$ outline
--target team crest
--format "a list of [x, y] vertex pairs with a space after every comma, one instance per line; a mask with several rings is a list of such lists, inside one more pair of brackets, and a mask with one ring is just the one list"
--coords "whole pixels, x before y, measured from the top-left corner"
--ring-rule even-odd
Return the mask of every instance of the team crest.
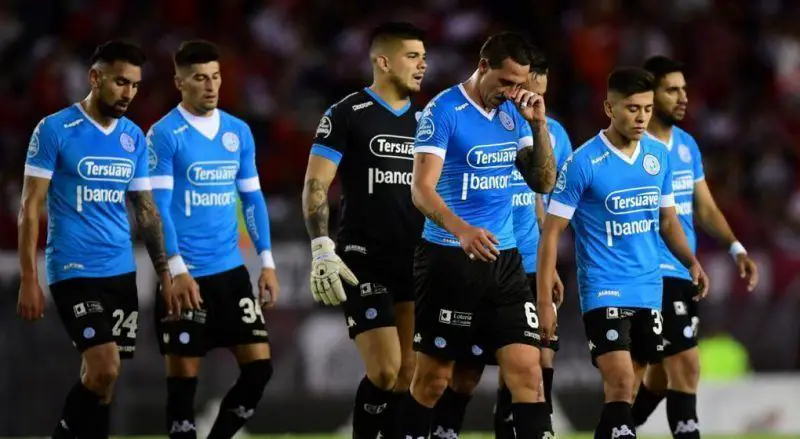
[[120, 137], [120, 142], [122, 147], [126, 152], [133, 153], [136, 149], [134, 140], [130, 135], [126, 133], [122, 133]]
[[660, 171], [661, 166], [659, 160], [653, 155], [648, 153], [644, 156], [643, 161], [643, 166], [646, 172], [651, 175], [657, 175]]
[[418, 141], [423, 142], [427, 141], [431, 139], [435, 132], [435, 125], [433, 121], [430, 117], [423, 117], [419, 123], [417, 128], [416, 139]]
[[501, 110], [500, 112], [499, 110], [499, 118], [503, 127], [509, 131], [510, 131], [514, 130], [515, 126], [515, 124], [512, 118], [508, 114]]
[[222, 143], [225, 149], [231, 152], [235, 152], [239, 149], [240, 143], [239, 137], [235, 133], [231, 132], [225, 132], [222, 137]]
[[39, 150], [39, 139], [38, 134], [39, 130], [37, 126], [37, 128], [32, 135], [29, 144], [28, 148], [27, 155], [30, 158], [34, 157], [38, 154]]
[[690, 163], [692, 159], [692, 155], [689, 149], [686, 145], [682, 144], [680, 144], [678, 148], [678, 150], [679, 156], [682, 161], [686, 163]]
[[316, 132], [317, 137], [327, 138], [330, 134], [332, 130], [332, 124], [331, 119], [327, 116], [323, 116], [318, 125]]
[[158, 163], [158, 159], [157, 155], [152, 147], [148, 147], [148, 167], [149, 171], [154, 171]]

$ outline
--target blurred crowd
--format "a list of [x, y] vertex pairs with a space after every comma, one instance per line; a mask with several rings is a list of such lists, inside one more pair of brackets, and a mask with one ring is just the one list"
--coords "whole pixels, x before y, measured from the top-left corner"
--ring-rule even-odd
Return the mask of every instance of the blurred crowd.
[[[141, 88], [128, 116], [146, 130], [180, 99], [172, 81], [171, 53], [183, 39], [204, 38], [216, 42], [223, 51], [221, 108], [249, 121], [257, 141], [259, 170], [279, 239], [303, 237], [299, 198], [308, 151], [318, 119], [327, 106], [354, 90], [369, 84], [371, 70], [366, 54], [369, 31], [381, 21], [391, 19], [411, 21], [428, 31], [428, 71], [418, 100], [424, 103], [442, 89], [466, 78], [475, 67], [481, 42], [492, 32], [508, 29], [523, 32], [547, 52], [551, 65], [548, 110], [566, 126], [575, 148], [608, 124], [602, 110], [606, 75], [617, 64], [640, 64], [648, 55], [665, 54], [686, 62], [690, 104], [684, 127], [696, 136], [704, 154], [707, 177], [717, 199], [740, 238], [747, 245], [787, 254], [800, 253], [800, 176], [797, 172], [800, 140], [800, 2], [788, 0], [492, 0], [406, 0], [399, 2], [304, 0], [36, 0], [2, 0], [0, 8], [0, 248], [16, 249], [16, 220], [26, 148], [31, 131], [40, 118], [86, 96], [88, 59], [97, 43], [123, 36], [142, 44], [149, 56]], [[704, 239], [701, 248], [712, 244]]]

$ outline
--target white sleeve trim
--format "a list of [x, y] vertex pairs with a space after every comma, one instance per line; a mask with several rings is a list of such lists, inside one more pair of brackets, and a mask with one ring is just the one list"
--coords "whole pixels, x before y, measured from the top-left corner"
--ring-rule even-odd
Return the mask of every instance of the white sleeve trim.
[[53, 171], [42, 168], [37, 167], [30, 165], [25, 165], [24, 174], [25, 176], [29, 176], [41, 178], [48, 179], [48, 180], [52, 178]]
[[132, 179], [129, 185], [128, 190], [133, 192], [138, 191], [148, 191], [152, 190], [150, 179], [149, 177], [142, 177], [140, 178], [136, 178]]
[[571, 220], [574, 214], [576, 208], [559, 202], [555, 200], [551, 199], [546, 213], [570, 220]]
[[180, 255], [176, 255], [168, 259], [168, 264], [170, 275], [173, 277], [177, 276], [181, 274], [188, 273], [188, 269], [183, 259]]
[[276, 265], [271, 251], [269, 250], [263, 250], [259, 255], [261, 260], [261, 264], [262, 268], [275, 269]]
[[701, 177], [695, 179], [694, 181], [695, 183], [700, 182], [704, 180], [705, 180], [705, 176], [701, 176]]
[[174, 178], [171, 176], [150, 176], [150, 182], [152, 189], [159, 189], [172, 190], [174, 186]]
[[532, 146], [534, 142], [532, 136], [523, 136], [525, 137], [521, 137], [518, 141], [518, 149], [521, 149], [530, 146]]
[[667, 208], [675, 206], [675, 200], [674, 195], [675, 194], [671, 193], [670, 194], [664, 195], [661, 196], [660, 207], [663, 208]]
[[259, 177], [255, 176], [253, 177], [244, 179], [240, 179], [236, 181], [239, 192], [253, 192], [257, 191], [261, 189]]
[[438, 156], [444, 160], [446, 154], [446, 150], [440, 147], [436, 146], [414, 146], [414, 154], [421, 153], [425, 153], [432, 154]]

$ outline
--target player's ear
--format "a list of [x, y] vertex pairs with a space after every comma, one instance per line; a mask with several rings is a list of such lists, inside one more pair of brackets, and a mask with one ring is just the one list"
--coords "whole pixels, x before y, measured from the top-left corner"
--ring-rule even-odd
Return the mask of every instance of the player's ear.
[[178, 75], [177, 74], [173, 76], [175, 86], [178, 91], [182, 91], [182, 82], [183, 84], [182, 78]]
[[613, 119], [613, 107], [612, 103], [608, 100], [604, 100], [604, 109], [605, 113], [609, 119]]
[[88, 73], [89, 81], [90, 85], [93, 90], [100, 88], [101, 77], [101, 73], [99, 69], [95, 68], [91, 68]]
[[488, 60], [484, 58], [479, 59], [478, 69], [480, 74], [485, 74], [489, 69], [490, 68]]
[[377, 55], [375, 58], [375, 62], [379, 69], [384, 73], [388, 73], [391, 69], [389, 62], [387, 57], [383, 55]]

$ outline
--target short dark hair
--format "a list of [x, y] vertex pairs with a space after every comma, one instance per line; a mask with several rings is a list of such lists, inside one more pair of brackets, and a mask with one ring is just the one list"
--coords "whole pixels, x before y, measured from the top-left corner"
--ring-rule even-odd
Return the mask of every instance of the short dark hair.
[[137, 45], [131, 42], [123, 40], [111, 40], [97, 46], [91, 58], [91, 65], [100, 62], [111, 64], [117, 61], [123, 61], [140, 67], [146, 62], [147, 58], [143, 50]]
[[491, 69], [500, 68], [505, 59], [510, 58], [515, 62], [521, 65], [532, 65], [534, 61], [541, 53], [519, 33], [506, 31], [495, 34], [489, 37], [482, 46], [480, 52], [480, 57], [487, 60]]
[[543, 51], [539, 50], [536, 46], [531, 45], [531, 51], [532, 55], [531, 57], [530, 72], [539, 75], [544, 75], [548, 73], [549, 67], [548, 61], [546, 56]]
[[177, 67], [187, 67], [194, 64], [203, 64], [215, 61], [219, 61], [220, 55], [218, 47], [214, 44], [208, 41], [202, 40], [193, 40], [183, 42], [175, 52], [172, 59]]
[[636, 94], [650, 91], [654, 91], [655, 83], [653, 75], [643, 68], [637, 67], [618, 67], [609, 74], [607, 83], [608, 91], [619, 93], [626, 97]]
[[377, 43], [382, 43], [393, 40], [417, 40], [424, 43], [426, 35], [424, 31], [418, 27], [408, 22], [385, 22], [374, 28], [370, 36], [369, 43], [370, 47]]
[[678, 72], [683, 73], [684, 69], [684, 65], [680, 62], [662, 55], [657, 55], [647, 59], [643, 65], [643, 68], [649, 72], [654, 76], [655, 82], [657, 85], [667, 74]]

